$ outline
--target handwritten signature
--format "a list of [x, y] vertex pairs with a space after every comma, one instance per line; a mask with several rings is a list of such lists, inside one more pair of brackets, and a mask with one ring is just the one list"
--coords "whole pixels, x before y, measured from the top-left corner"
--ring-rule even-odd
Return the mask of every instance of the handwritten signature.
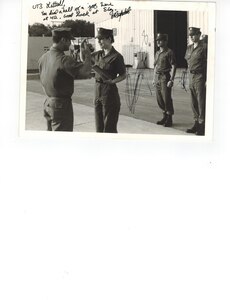
[[60, 6], [63, 6], [64, 5], [64, 1], [66, 0], [60, 0], [59, 2], [53, 1], [55, 2], [50, 2], [46, 3], [46, 8], [52, 8]]
[[115, 18], [119, 18], [119, 22], [121, 18], [121, 17], [125, 15], [130, 13], [131, 9], [130, 5], [129, 7], [119, 11], [120, 10], [110, 8], [110, 7], [107, 9], [104, 8], [104, 11], [109, 11], [109, 13], [111, 17], [111, 19]]

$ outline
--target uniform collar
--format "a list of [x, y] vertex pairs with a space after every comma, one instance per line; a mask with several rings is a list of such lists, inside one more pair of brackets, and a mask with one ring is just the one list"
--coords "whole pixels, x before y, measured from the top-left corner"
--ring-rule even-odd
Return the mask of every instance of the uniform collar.
[[202, 45], [202, 41], [198, 41], [197, 47], [195, 49], [194, 46], [194, 42], [192, 45], [194, 50], [201, 46]]
[[51, 46], [50, 50], [52, 51], [61, 52], [59, 53], [63, 53], [65, 52], [61, 50], [54, 46]]
[[161, 49], [159, 49], [159, 53], [167, 52], [169, 48], [167, 47], [165, 48], [161, 51]]
[[113, 46], [112, 47], [108, 53], [106, 55], [104, 49], [103, 52], [102, 52], [104, 57], [108, 56], [113, 53], [115, 52], [115, 50]]

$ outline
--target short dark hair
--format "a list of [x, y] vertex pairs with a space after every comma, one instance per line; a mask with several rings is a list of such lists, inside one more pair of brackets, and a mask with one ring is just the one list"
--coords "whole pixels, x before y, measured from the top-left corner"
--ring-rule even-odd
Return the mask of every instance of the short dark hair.
[[61, 36], [53, 36], [52, 39], [54, 43], [59, 43], [62, 38]]
[[98, 40], [103, 39], [109, 39], [110, 38], [111, 39], [111, 43], [114, 43], [114, 39], [113, 35], [105, 35], [100, 37], [99, 36]]
[[[63, 36], [53, 36], [52, 38], [54, 43], [59, 43], [62, 38], [66, 39], [67, 41], [68, 38]], [[70, 40], [71, 39], [69, 39], [69, 40]]]
[[111, 39], [111, 43], [114, 43], [114, 36], [112, 35], [108, 37], [112, 38]]

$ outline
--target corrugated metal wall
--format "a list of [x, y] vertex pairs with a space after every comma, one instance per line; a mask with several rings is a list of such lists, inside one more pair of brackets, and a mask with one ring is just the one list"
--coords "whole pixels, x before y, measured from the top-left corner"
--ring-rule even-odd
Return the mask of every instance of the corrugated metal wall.
[[196, 27], [201, 28], [202, 35], [203, 34], [208, 34], [208, 12], [206, 11], [190, 11], [188, 14], [188, 23], [189, 27]]
[[117, 36], [115, 36], [115, 40], [114, 47], [123, 55], [125, 60], [125, 64], [129, 64], [134, 65], [134, 53], [141, 52], [147, 52], [147, 66], [152, 68], [153, 64], [154, 50], [154, 45], [153, 41], [154, 37], [153, 24], [153, 10], [134, 10], [129, 14], [122, 17], [120, 21], [116, 19], [110, 19], [96, 24], [96, 28], [100, 27], [111, 28], [109, 29], [116, 28], [117, 30]]

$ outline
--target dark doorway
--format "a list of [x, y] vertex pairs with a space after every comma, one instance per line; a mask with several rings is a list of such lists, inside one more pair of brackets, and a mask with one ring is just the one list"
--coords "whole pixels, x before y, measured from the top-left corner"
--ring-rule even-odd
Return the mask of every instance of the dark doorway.
[[[182, 68], [186, 67], [186, 62], [184, 56], [186, 51], [187, 43], [187, 11], [161, 11], [157, 10], [159, 11], [154, 11], [154, 30], [155, 38], [157, 33], [167, 33], [169, 38], [168, 41], [168, 45], [174, 52], [176, 57], [177, 63], [177, 67]], [[157, 48], [155, 43], [155, 53]]]

